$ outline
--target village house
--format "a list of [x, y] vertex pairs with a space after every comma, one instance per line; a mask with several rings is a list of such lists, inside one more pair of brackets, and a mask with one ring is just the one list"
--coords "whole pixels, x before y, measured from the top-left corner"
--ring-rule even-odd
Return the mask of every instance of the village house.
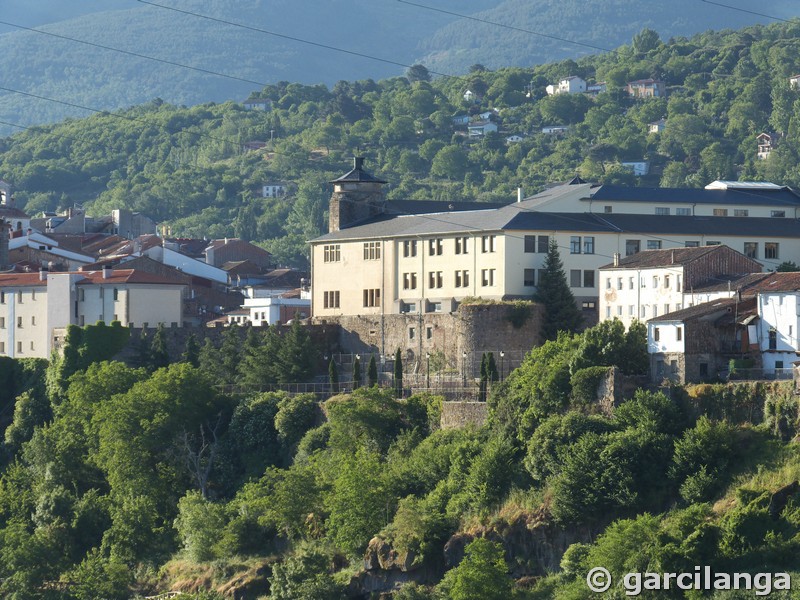
[[598, 94], [603, 93], [607, 91], [607, 82], [597, 82], [592, 84], [588, 84], [586, 90], [587, 93], [592, 96], [597, 96]]
[[794, 90], [800, 89], [800, 75], [794, 75], [789, 78], [789, 80], [790, 88]]
[[266, 111], [271, 110], [273, 104], [270, 99], [260, 98], [248, 98], [242, 102], [245, 109], [250, 110], [257, 110]]
[[644, 80], [639, 80], [628, 82], [626, 86], [626, 90], [629, 95], [636, 98], [664, 97], [666, 94], [666, 89], [663, 81], [652, 79], [642, 79]]
[[616, 256], [614, 262], [599, 269], [602, 289], [599, 300], [600, 320], [618, 318], [628, 327], [635, 320], [645, 321], [695, 305], [693, 291], [695, 287], [729, 280], [750, 273], [761, 272], [762, 266], [757, 261], [724, 245], [639, 251], [623, 258]]
[[561, 80], [560, 80], [558, 84], [546, 86], [547, 95], [585, 93], [587, 90], [587, 82], [583, 78], [576, 76], [570, 76]]
[[261, 186], [261, 194], [263, 198], [276, 198], [280, 197], [285, 196], [288, 190], [287, 184], [283, 183], [268, 183]]
[[491, 121], [477, 121], [469, 124], [468, 127], [468, 133], [470, 138], [477, 138], [482, 137], [491, 132], [497, 132], [498, 128], [497, 124]]
[[624, 168], [632, 172], [635, 176], [640, 177], [645, 176], [649, 173], [650, 165], [649, 161], [629, 161], [621, 162], [620, 165]]
[[665, 129], [666, 123], [666, 118], [662, 118], [656, 121], [648, 123], [648, 133], [661, 133]]
[[773, 132], [762, 132], [756, 137], [757, 147], [757, 158], [760, 160], [767, 160], [776, 146], [780, 136]]
[[0, 355], [15, 358], [49, 358], [53, 345], [53, 331], [72, 325], [83, 326], [101, 321], [107, 324], [117, 320], [126, 327], [155, 327], [160, 323], [170, 327], [183, 326], [182, 296], [184, 286], [166, 278], [130, 269], [102, 269], [98, 271], [83, 272], [50, 273], [43, 271], [36, 273], [0, 273]]

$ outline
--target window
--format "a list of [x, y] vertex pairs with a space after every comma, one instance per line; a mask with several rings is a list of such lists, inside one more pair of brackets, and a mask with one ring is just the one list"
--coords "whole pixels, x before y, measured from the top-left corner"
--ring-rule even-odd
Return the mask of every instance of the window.
[[670, 208], [668, 207], [655, 207], [655, 214], [658, 215], [670, 215]]
[[664, 278], [664, 288], [668, 288], [667, 289], [670, 287], [670, 277], [669, 275], [665, 275]]
[[545, 235], [539, 235], [537, 239], [537, 252], [545, 254], [548, 252], [549, 246], [549, 236]]
[[468, 252], [467, 242], [468, 238], [465, 236], [455, 237], [455, 254], [467, 254]]
[[734, 216], [737, 217], [748, 217], [749, 215], [749, 210], [747, 209], [734, 209]]
[[523, 285], [526, 287], [535, 287], [536, 283], [535, 282], [535, 269], [524, 269], [524, 278], [523, 276], [524, 281]]
[[607, 277], [605, 281], [606, 281], [606, 286], [605, 284], [606, 289], [611, 289], [611, 278]]
[[0, 292], [0, 304], [5, 304], [5, 292]]
[[443, 242], [442, 238], [434, 238], [429, 240], [428, 239], [429, 251], [429, 256], [443, 255]]
[[769, 350], [777, 350], [777, 332], [774, 328], [770, 328], [768, 335], [768, 346]]
[[606, 213], [607, 214], [612, 213], [612, 206], [608, 205], [605, 205], [604, 208], [604, 213]]
[[594, 254], [594, 242], [595, 238], [592, 236], [585, 236], [584, 239], [583, 250], [585, 254]]
[[629, 277], [629, 289], [632, 290], [634, 289], [635, 285], [635, 278], [633, 277]]
[[[324, 308], [340, 308], [340, 291], [326, 291], [323, 293], [324, 303]], [[262, 314], [262, 320], [264, 317], [262, 312]]]
[[617, 316], [620, 317], [621, 317], [623, 313], [623, 309], [622, 305], [618, 305], [617, 308]]
[[635, 315], [635, 305], [629, 305], [628, 316], [630, 317], [634, 317]]
[[570, 270], [570, 287], [581, 287], [582, 279], [582, 274], [581, 270], [577, 269], [572, 269], [574, 270]]
[[5, 346], [5, 342], [0, 342], [0, 354], [4, 354], [6, 353]]
[[646, 279], [643, 275], [640, 279], [640, 286], [642, 289], [646, 288]]
[[692, 248], [699, 247], [699, 242], [697, 241], [685, 241], [685, 247], [688, 248]]
[[426, 339], [432, 339], [433, 335], [433, 327], [431, 326], [427, 326], [426, 329]]
[[699, 363], [699, 373], [700, 377], [704, 378], [708, 376], [708, 363]]
[[677, 207], [676, 210], [675, 214], [679, 216], [691, 216], [692, 213], [691, 208], [681, 207]]
[[646, 316], [646, 307], [645, 305], [641, 305], [640, 308], [640, 318], [645, 318]]
[[416, 303], [411, 303], [401, 302], [400, 305], [400, 312], [403, 313], [415, 313], [416, 311]]
[[595, 286], [595, 274], [594, 270], [584, 270], [583, 275], [584, 282], [583, 287], [587, 287], [592, 288]]
[[[323, 259], [325, 263], [332, 262], [339, 262], [341, 258], [341, 247], [338, 243], [333, 245], [325, 245], [323, 251]], [[115, 297], [116, 300], [116, 294]]]
[[783, 218], [786, 216], [784, 210], [772, 210], [770, 216], [772, 217], [779, 218]]
[[536, 253], [536, 236], [532, 235], [524, 235], [524, 253]]
[[443, 287], [443, 280], [441, 271], [430, 271], [429, 274], [429, 286], [428, 284], [429, 289], [437, 289]]
[[662, 241], [660, 240], [648, 240], [647, 243], [647, 249], [650, 250], [658, 250], [662, 248]]
[[653, 289], [657, 289], [659, 286], [659, 277], [657, 276], [653, 276], [652, 280], [653, 286], [652, 284]]
[[457, 270], [455, 273], [455, 287], [461, 287], [465, 288], [469, 286], [469, 270]]
[[21, 353], [23, 352], [22, 347], [22, 343], [23, 342], [19, 341], [17, 343], [17, 353]]
[[118, 296], [119, 290], [116, 288], [114, 288], [113, 291], [113, 300], [116, 301], [118, 300]]
[[676, 305], [676, 309], [674, 310], [678, 311], [682, 309], [682, 305], [681, 303], [677, 303]]
[[85, 301], [85, 289], [81, 288], [79, 292], [79, 299], [81, 302]]
[[36, 325], [36, 316], [34, 315], [35, 316], [31, 316], [31, 325], [34, 326]]
[[744, 242], [744, 253], [747, 257], [756, 259], [758, 256], [758, 242]]
[[596, 303], [592, 301], [586, 301], [582, 302], [582, 309], [585, 310], [594, 310], [596, 307]]
[[22, 328], [23, 326], [23, 318], [24, 317], [21, 316], [17, 317], [17, 326], [18, 328]]
[[[36, 300], [36, 291], [35, 289], [31, 291], [31, 300], [34, 301]], [[102, 289], [104, 288], [100, 288], [101, 290], [101, 297], [102, 295]]]
[[[18, 304], [22, 304], [23, 302], [23, 295], [22, 291], [18, 291], [17, 294], [17, 302]], [[81, 293], [83, 293], [83, 290], [81, 290]]]
[[581, 254], [581, 236], [571, 236], [570, 241], [570, 254]]
[[652, 310], [654, 318], [658, 316], [658, 307], [655, 303], [653, 306], [653, 310]]
[[441, 313], [442, 311], [442, 303], [440, 302], [428, 302], [428, 308], [427, 312], [432, 313]]
[[610, 318], [611, 316], [611, 308], [610, 306], [606, 306], [606, 315], [605, 313], [606, 318]]
[[784, 361], [776, 361], [775, 363], [775, 367], [776, 371], [784, 369]]
[[0, 329], [5, 329], [5, 317], [0, 317]]
[[380, 306], [380, 289], [364, 289], [363, 292], [363, 307], [376, 307]]
[[35, 346], [34, 341], [30, 341], [30, 350], [33, 351], [35, 350]]
[[670, 310], [670, 306], [667, 302], [664, 306], [664, 314], [669, 314]]
[[495, 241], [496, 235], [487, 235], [482, 237], [482, 253], [491, 253], [495, 252]]
[[714, 246], [721, 245], [721, 242], [719, 241], [707, 241], [706, 244], [708, 246]]
[[481, 276], [482, 274], [482, 286], [487, 287], [494, 286], [494, 279], [495, 269], [482, 269]]
[[403, 243], [403, 256], [407, 258], [410, 257], [415, 257], [417, 254], [417, 240], [405, 240]]
[[717, 209], [713, 209], [713, 215], [716, 216], [724, 217], [728, 216], [728, 209], [716, 208]]
[[764, 245], [764, 255], [765, 259], [779, 259], [779, 244], [777, 243], [766, 242]]
[[640, 251], [640, 240], [626, 240], [626, 257], [637, 253]]
[[656, 327], [655, 326], [653, 333], [653, 337], [654, 341], [660, 341], [660, 328]]
[[381, 249], [380, 242], [365, 242], [363, 245], [363, 256], [364, 260], [376, 260], [381, 258]]
[[682, 339], [682, 327], [677, 327], [676, 330], [676, 339], [677, 341], [681, 341]]
[[417, 275], [416, 271], [411, 273], [403, 273], [403, 289], [417, 289]]
[[416, 331], [414, 327], [410, 327], [408, 331], [409, 336], [409, 340], [411, 340], [415, 339]]

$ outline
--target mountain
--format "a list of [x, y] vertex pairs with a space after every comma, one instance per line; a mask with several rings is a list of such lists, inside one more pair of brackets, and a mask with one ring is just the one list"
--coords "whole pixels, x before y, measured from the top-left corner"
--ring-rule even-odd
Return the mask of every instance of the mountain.
[[[0, 134], [17, 130], [12, 125], [31, 125], [90, 115], [93, 110], [114, 110], [160, 98], [171, 103], [191, 105], [211, 101], [240, 100], [267, 84], [284, 81], [332, 86], [338, 80], [378, 79], [402, 74], [411, 63], [422, 62], [435, 72], [458, 74], [477, 62], [489, 67], [524, 66], [580, 56], [626, 43], [645, 26], [657, 30], [663, 39], [713, 28], [737, 27], [769, 19], [696, 0], [676, 0], [670, 3], [645, 3], [629, 0], [439, 0], [431, 11], [427, 4], [392, 0], [240, 0], [171, 0], [163, 5], [213, 17], [216, 21], [132, 0], [88, 1], [67, 4], [49, 0], [34, 3], [13, 0], [4, 3], [0, 26], [0, 71], [4, 75], [0, 93]], [[780, 0], [768, 9], [777, 17], [789, 17], [795, 9], [791, 0]], [[545, 37], [459, 17], [460, 14], [550, 35]], [[66, 37], [123, 50], [128, 54], [70, 41]], [[11, 25], [40, 29], [52, 35], [16, 28]], [[230, 25], [235, 22], [261, 31]], [[752, 0], [743, 9], [758, 7]], [[190, 65], [194, 70], [168, 64]]]

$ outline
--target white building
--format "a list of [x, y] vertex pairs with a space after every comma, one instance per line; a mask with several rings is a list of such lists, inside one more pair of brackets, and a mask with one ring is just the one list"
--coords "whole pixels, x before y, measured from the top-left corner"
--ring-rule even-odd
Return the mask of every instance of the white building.
[[798, 341], [798, 326], [800, 326], [800, 273], [776, 273], [758, 286], [757, 306], [759, 318], [758, 329], [758, 342], [761, 355], [761, 363], [765, 374], [780, 377], [790, 376], [792, 364], [797, 361], [800, 348]]
[[156, 275], [128, 269], [113, 270], [106, 269], [101, 271], [58, 273], [20, 273], [0, 274], [0, 355], [16, 358], [49, 358], [53, 346], [52, 339], [54, 329], [62, 329], [71, 324], [81, 326], [102, 321], [108, 324], [116, 320], [129, 327], [154, 327], [161, 323], [167, 326], [183, 326], [183, 285]]
[[282, 183], [270, 183], [262, 185], [262, 197], [267, 198], [275, 198], [284, 196], [287, 192], [287, 185]]
[[587, 90], [587, 82], [583, 78], [576, 76], [570, 76], [561, 80], [560, 80], [558, 84], [546, 86], [547, 95], [585, 93]]
[[649, 168], [650, 166], [649, 161], [627, 161], [620, 163], [622, 167], [629, 170], [633, 172], [634, 175], [638, 177], [645, 176], [649, 173]]
[[498, 131], [498, 127], [496, 123], [489, 121], [476, 121], [468, 125], [468, 133], [470, 138], [475, 138], [482, 137], [488, 133]]

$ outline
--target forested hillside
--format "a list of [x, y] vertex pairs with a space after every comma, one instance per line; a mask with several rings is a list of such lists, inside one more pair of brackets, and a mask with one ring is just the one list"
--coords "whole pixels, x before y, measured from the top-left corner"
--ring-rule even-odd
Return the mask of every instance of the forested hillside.
[[[174, 235], [223, 237], [232, 234], [265, 244], [282, 263], [300, 265], [306, 260], [305, 241], [324, 231], [330, 180], [346, 171], [354, 153], [368, 156], [367, 168], [389, 181], [388, 198], [511, 201], [518, 185], [531, 195], [550, 182], [567, 180], [578, 173], [586, 179], [635, 185], [702, 187], [712, 180], [737, 178], [800, 186], [800, 91], [790, 89], [789, 76], [800, 72], [800, 21], [662, 42], [652, 30], [645, 30], [618, 51], [526, 69], [508, 68], [492, 71], [476, 66], [466, 78], [440, 78], [426, 82], [424, 68], [407, 77], [339, 83], [332, 87], [282, 83], [257, 91], [274, 103], [271, 111], [248, 111], [237, 103], [207, 104], [185, 109], [158, 100], [119, 112], [29, 129], [0, 142], [0, 177], [16, 185], [18, 202], [32, 214], [82, 203], [95, 215], [120, 206], [142, 211], [171, 228]], [[608, 83], [609, 90], [593, 98], [583, 94], [546, 96], [544, 86], [570, 74]], [[490, 110], [500, 129], [479, 139], [468, 139], [465, 125], [454, 125], [453, 115], [476, 115]], [[634, 100], [623, 91], [626, 81], [649, 77], [663, 78], [669, 97]], [[765, 130], [784, 134], [768, 161], [756, 161], [756, 135]], [[274, 180], [292, 184], [289, 198], [261, 199], [260, 185]], [[639, 179], [619, 165], [621, 161], [648, 160], [651, 174]], [[461, 95], [468, 88], [484, 94], [481, 104], [466, 103]], [[564, 136], [541, 133], [546, 124], [571, 127]], [[666, 128], [660, 133], [648, 133], [648, 124], [665, 116]], [[262, 141], [263, 149], [244, 152], [244, 143]], [[511, 134], [522, 136], [520, 143], [505, 142]]]
[[[421, 61], [432, 70], [460, 76], [475, 62], [494, 68], [531, 65], [581, 56], [601, 48], [614, 49], [644, 27], [654, 28], [665, 39], [711, 29], [736, 28], [772, 20], [758, 14], [759, 4], [753, 0], [736, 3], [744, 10], [726, 9], [696, 0], [678, 0], [670, 3], [638, 2], [634, 0], [540, 0], [534, 3], [523, 0], [439, 0], [432, 2], [345, 0], [253, 0], [243, 1], [158, 0], [154, 3], [223, 20], [210, 20], [130, 0], [65, 2], [12, 0], [3, 3], [0, 26], [0, 70], [4, 75], [0, 98], [1, 120], [21, 125], [40, 124], [89, 114], [74, 104], [112, 111], [159, 98], [171, 103], [190, 105], [210, 101], [240, 100], [253, 86], [240, 79], [269, 84], [285, 81], [333, 86], [337, 80], [376, 79], [401, 75], [405, 66]], [[797, 13], [793, 0], [771, 1], [769, 11], [776, 18], [789, 18]], [[137, 57], [134, 53], [199, 69], [192, 70]], [[126, 54], [65, 39], [71, 38], [121, 50]], [[13, 27], [41, 28], [52, 36]], [[14, 131], [6, 124], [0, 124], [0, 133]], [[229, 24], [224, 21], [264, 30], [258, 31]], [[25, 93], [63, 102], [45, 101]]]
[[[625, 597], [621, 576], [629, 571], [691, 572], [700, 564], [722, 573], [799, 572], [800, 520], [798, 513], [800, 462], [795, 443], [800, 407], [789, 383], [709, 385], [636, 393], [611, 410], [594, 401], [597, 384], [613, 365], [632, 377], [646, 370], [645, 329], [637, 323], [627, 333], [619, 321], [610, 321], [575, 336], [564, 334], [536, 349], [501, 383], [492, 375], [488, 425], [478, 428], [439, 430], [442, 399], [428, 394], [396, 399], [394, 387], [378, 388], [370, 367], [362, 388], [318, 403], [314, 396], [258, 391], [269, 383], [307, 380], [324, 362], [299, 321], [284, 331], [228, 328], [218, 346], [189, 337], [182, 361], [170, 363], [162, 328], [140, 345], [136, 366], [103, 361], [114, 354], [122, 327], [70, 327], [63, 356], [52, 361], [1, 359], [0, 413], [5, 426], [0, 458], [0, 593], [11, 600], [125, 600], [179, 589], [196, 600], [249, 597], [277, 600], [345, 600], [393, 590], [395, 600], [562, 600], [587, 598], [586, 572], [597, 565], [609, 569], [617, 582], [607, 597]], [[643, 592], [641, 598], [663, 598], [661, 592]], [[713, 598], [740, 598], [719, 592]]]

